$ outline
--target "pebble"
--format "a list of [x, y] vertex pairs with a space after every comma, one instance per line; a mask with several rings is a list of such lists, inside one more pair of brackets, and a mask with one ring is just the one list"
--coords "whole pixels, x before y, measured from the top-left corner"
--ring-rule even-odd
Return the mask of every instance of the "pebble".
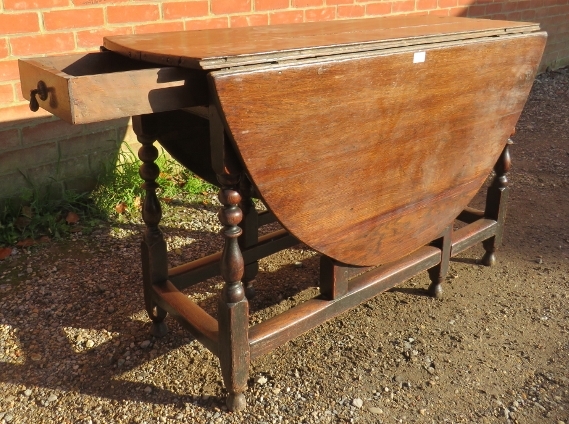
[[8, 414], [4, 415], [4, 420], [7, 424], [8, 423], [12, 422], [13, 418], [14, 418], [12, 414], [10, 413], [6, 413]]
[[149, 386], [147, 386], [144, 390], [145, 393], [150, 394], [152, 392], [152, 388]]
[[28, 389], [27, 388], [24, 392], [24, 395], [28, 397], [31, 396], [32, 392], [32, 390]]
[[375, 407], [368, 407], [368, 411], [374, 414], [383, 414], [383, 410], [381, 408]]
[[257, 378], [256, 383], [260, 384], [258, 385], [263, 385], [267, 383], [268, 380], [267, 379], [265, 376], [261, 376]]
[[140, 347], [144, 349], [150, 346], [151, 343], [150, 340], [147, 340], [143, 341], [140, 345]]
[[361, 408], [363, 405], [363, 400], [359, 398], [354, 398], [352, 402], [352, 405], [358, 408]]
[[93, 340], [87, 340], [86, 345], [87, 348], [92, 348], [94, 345], [95, 344]]
[[55, 394], [51, 394], [48, 398], [48, 402], [53, 402], [57, 400], [58, 399], [56, 395]]
[[113, 313], [115, 310], [116, 309], [112, 306], [109, 306], [107, 310], [108, 310], [109, 313]]

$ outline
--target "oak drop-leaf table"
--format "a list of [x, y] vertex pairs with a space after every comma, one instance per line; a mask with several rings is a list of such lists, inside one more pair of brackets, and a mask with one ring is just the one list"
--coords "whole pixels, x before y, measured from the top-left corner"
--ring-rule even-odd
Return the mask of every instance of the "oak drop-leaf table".
[[[141, 175], [146, 193], [142, 213], [147, 228], [141, 245], [145, 300], [154, 336], [165, 334], [164, 317], [170, 313], [219, 358], [231, 411], [244, 408], [250, 360], [426, 269], [430, 275], [429, 294], [440, 297], [450, 257], [481, 241], [486, 252], [481, 262], [491, 266], [502, 238], [508, 189], [506, 174], [510, 167], [508, 141], [528, 96], [547, 38], [537, 24], [427, 16], [338, 21], [320, 23], [105, 37], [103, 52], [19, 61], [23, 91], [34, 109], [40, 106], [75, 124], [132, 115], [134, 128], [140, 142]], [[222, 252], [168, 270], [166, 245], [159, 226], [162, 210], [156, 193], [158, 172], [156, 140], [187, 168], [220, 187], [219, 199], [223, 206], [219, 213], [225, 245]], [[320, 296], [250, 328], [247, 297], [253, 295], [259, 259], [300, 242], [321, 253]], [[226, 283], [220, 294], [217, 321], [179, 291], [220, 273]], [[467, 207], [492, 170], [494, 174], [483, 211]], [[258, 226], [277, 219], [284, 229], [259, 238]], [[260, 198], [269, 210], [259, 215], [251, 199]], [[453, 232], [455, 218], [467, 224]]]

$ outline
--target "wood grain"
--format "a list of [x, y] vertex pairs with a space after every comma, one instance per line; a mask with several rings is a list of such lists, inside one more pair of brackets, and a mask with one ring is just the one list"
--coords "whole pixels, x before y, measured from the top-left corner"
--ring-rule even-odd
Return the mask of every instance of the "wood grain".
[[217, 69], [240, 65], [266, 63], [285, 60], [295, 60], [307, 57], [320, 57], [340, 53], [366, 51], [437, 42], [501, 35], [508, 33], [534, 31], [540, 28], [538, 24], [481, 19], [430, 16], [410, 17], [390, 17], [283, 25], [190, 31], [138, 35], [121, 35], [105, 37], [104, 42], [105, 48], [135, 59], [166, 65], [203, 69]]
[[342, 60], [342, 56], [314, 63], [211, 72], [210, 77], [230, 133], [258, 192], [280, 222], [296, 237], [316, 250], [340, 262], [355, 265], [374, 265], [398, 259], [434, 239], [464, 208], [482, 184], [503, 148], [520, 114], [530, 89], [545, 42], [545, 33], [477, 40], [445, 46], [423, 46], [427, 60], [414, 64], [414, 52], [410, 51]]
[[30, 90], [36, 87], [39, 80], [45, 81], [49, 91], [48, 100], [39, 101], [41, 107], [68, 122], [78, 124], [100, 121], [208, 104], [207, 86], [204, 72], [172, 67], [160, 67], [127, 59], [112, 53], [99, 53], [76, 54], [60, 57], [54, 57], [19, 60], [20, 78], [22, 82], [22, 95], [29, 101]]

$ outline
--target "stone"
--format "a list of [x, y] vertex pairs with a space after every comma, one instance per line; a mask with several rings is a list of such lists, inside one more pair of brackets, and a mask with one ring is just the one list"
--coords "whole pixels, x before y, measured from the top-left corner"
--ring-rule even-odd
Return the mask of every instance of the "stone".
[[359, 398], [354, 398], [352, 402], [352, 405], [358, 408], [361, 408], [363, 405], [363, 400]]
[[368, 407], [368, 411], [374, 414], [383, 414], [383, 410], [381, 408], [375, 407]]
[[262, 385], [266, 384], [268, 380], [267, 379], [265, 376], [261, 376], [257, 378], [256, 383], [260, 385]]
[[143, 341], [140, 345], [140, 347], [144, 349], [150, 346], [151, 342], [148, 340]]
[[144, 390], [145, 393], [150, 394], [152, 392], [152, 388], [149, 386], [147, 386]]

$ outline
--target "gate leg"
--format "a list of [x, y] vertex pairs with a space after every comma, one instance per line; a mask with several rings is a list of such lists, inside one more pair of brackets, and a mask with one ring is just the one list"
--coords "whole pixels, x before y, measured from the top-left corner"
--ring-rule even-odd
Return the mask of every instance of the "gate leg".
[[440, 249], [441, 251], [441, 262], [436, 266], [428, 270], [429, 276], [431, 280], [428, 290], [429, 295], [435, 298], [442, 298], [443, 290], [441, 285], [446, 277], [448, 271], [451, 251], [452, 223], [443, 232], [441, 237], [433, 241], [432, 245]]
[[133, 120], [133, 126], [139, 141], [142, 145], [139, 150], [138, 155], [142, 163], [139, 172], [144, 182], [141, 187], [147, 192], [142, 207], [142, 217], [146, 227], [141, 244], [141, 258], [142, 262], [145, 308], [149, 317], [152, 321], [151, 334], [157, 337], [163, 337], [169, 330], [164, 322], [167, 313], [156, 304], [153, 299], [153, 285], [165, 283], [168, 277], [167, 247], [162, 233], [158, 226], [162, 216], [161, 206], [155, 191], [159, 186], [155, 180], [159, 176], [160, 170], [155, 161], [158, 156], [158, 150], [153, 144], [156, 138], [145, 132], [143, 128], [143, 116], [135, 116]]
[[497, 227], [496, 234], [492, 237], [483, 241], [483, 246], [486, 252], [480, 262], [487, 266], [491, 266], [495, 264], [496, 260], [495, 252], [502, 243], [509, 191], [507, 173], [511, 167], [511, 160], [509, 150], [509, 145], [514, 143], [509, 139], [494, 167], [495, 176], [487, 192], [485, 211], [484, 216], [497, 221]]

